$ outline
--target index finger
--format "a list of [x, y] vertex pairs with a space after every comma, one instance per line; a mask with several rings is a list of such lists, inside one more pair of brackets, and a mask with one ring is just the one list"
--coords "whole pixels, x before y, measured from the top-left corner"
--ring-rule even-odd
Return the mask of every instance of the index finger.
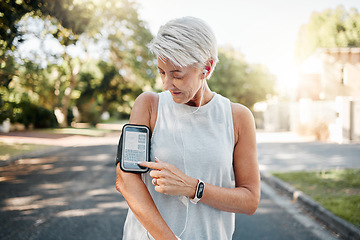
[[149, 168], [157, 170], [161, 170], [164, 168], [160, 165], [162, 165], [161, 163], [151, 162], [142, 162], [138, 164], [140, 165], [140, 166]]

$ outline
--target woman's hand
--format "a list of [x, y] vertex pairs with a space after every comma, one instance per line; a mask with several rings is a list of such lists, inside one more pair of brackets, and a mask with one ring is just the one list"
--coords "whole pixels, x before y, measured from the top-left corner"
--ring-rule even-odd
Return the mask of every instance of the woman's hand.
[[198, 185], [198, 180], [194, 178], [188, 176], [178, 169], [178, 168], [171, 164], [163, 162], [155, 158], [155, 162], [143, 162], [139, 164], [139, 165], [153, 169], [150, 173], [150, 175], [153, 179], [153, 183], [157, 192], [169, 195], [180, 195], [187, 196], [194, 199], [197, 183]]

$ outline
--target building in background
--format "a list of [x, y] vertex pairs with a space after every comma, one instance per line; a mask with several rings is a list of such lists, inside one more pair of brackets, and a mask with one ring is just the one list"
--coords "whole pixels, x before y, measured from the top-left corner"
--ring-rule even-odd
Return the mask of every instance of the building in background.
[[350, 141], [360, 141], [360, 48], [319, 48], [316, 52], [303, 62], [299, 69], [297, 96], [295, 102], [268, 102], [263, 114], [262, 125], [265, 130], [278, 131], [295, 131], [301, 134], [314, 134], [318, 140], [329, 140], [340, 143]]
[[313, 100], [335, 100], [337, 96], [348, 97], [360, 97], [360, 48], [319, 48], [314, 54], [304, 61], [300, 68], [298, 92], [297, 95], [298, 99], [305, 98], [309, 98]]

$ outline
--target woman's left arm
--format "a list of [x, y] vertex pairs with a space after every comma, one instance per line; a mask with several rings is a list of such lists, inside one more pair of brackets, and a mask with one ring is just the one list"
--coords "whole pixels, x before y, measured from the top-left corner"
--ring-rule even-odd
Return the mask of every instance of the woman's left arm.
[[233, 157], [233, 163], [235, 179], [235, 188], [223, 188], [205, 183], [205, 190], [201, 202], [223, 211], [242, 213], [249, 215], [254, 214], [258, 206], [260, 199], [260, 176], [257, 158], [256, 135], [256, 131], [254, 119], [252, 113], [245, 107], [239, 104], [232, 103], [233, 120], [234, 124], [235, 143]]
[[[233, 162], [235, 181], [235, 188], [225, 188], [205, 183], [205, 189], [200, 202], [208, 205], [223, 211], [239, 213], [250, 215], [254, 214], [258, 206], [260, 198], [260, 177], [257, 159], [255, 123], [251, 112], [245, 107], [239, 104], [232, 104], [232, 109], [234, 126], [235, 142], [233, 157]], [[156, 183], [155, 190], [160, 193], [172, 195], [182, 195], [194, 198], [195, 193], [198, 180], [186, 175], [174, 166], [170, 164], [162, 162], [156, 159], [155, 162], [145, 162], [140, 165], [155, 169], [150, 172], [150, 176], [156, 179]]]

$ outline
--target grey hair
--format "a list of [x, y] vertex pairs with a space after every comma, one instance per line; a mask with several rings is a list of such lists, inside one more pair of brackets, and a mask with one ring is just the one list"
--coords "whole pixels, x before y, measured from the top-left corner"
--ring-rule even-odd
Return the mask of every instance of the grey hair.
[[[213, 32], [209, 25], [204, 21], [198, 18], [192, 17], [184, 17], [172, 20], [161, 26], [156, 37], [148, 44], [149, 51], [154, 54], [163, 61], [170, 60], [175, 66], [182, 67], [191, 65], [197, 68], [204, 68], [208, 60], [213, 60], [212, 72], [213, 71], [218, 61], [217, 41]], [[209, 77], [211, 75], [210, 71]]]

